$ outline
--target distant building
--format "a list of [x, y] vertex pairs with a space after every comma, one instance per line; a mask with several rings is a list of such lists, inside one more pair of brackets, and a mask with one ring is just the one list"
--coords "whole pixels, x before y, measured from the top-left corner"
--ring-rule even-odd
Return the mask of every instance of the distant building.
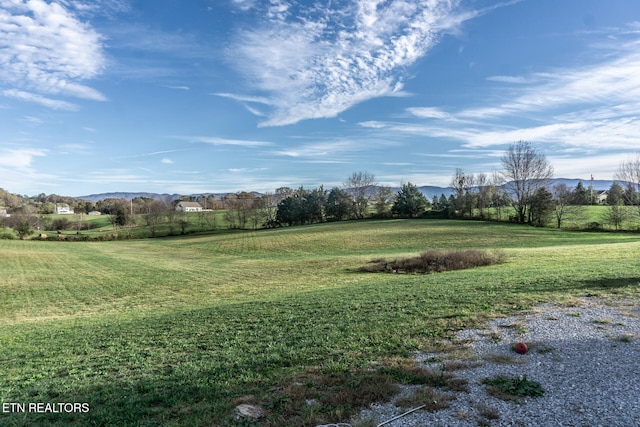
[[178, 211], [189, 212], [199, 212], [203, 211], [203, 207], [197, 202], [192, 202], [180, 201], [176, 206], [176, 210]]
[[74, 210], [69, 207], [68, 205], [62, 204], [56, 204], [55, 214], [74, 214]]
[[88, 215], [101, 215], [103, 214], [99, 211], [92, 211], [88, 212]]
[[597, 194], [597, 200], [599, 204], [605, 204], [607, 203], [608, 191], [606, 190], [602, 190], [604, 191], [598, 191]]
[[8, 215], [7, 212], [6, 208], [0, 208], [0, 217], [9, 217], [9, 213]]

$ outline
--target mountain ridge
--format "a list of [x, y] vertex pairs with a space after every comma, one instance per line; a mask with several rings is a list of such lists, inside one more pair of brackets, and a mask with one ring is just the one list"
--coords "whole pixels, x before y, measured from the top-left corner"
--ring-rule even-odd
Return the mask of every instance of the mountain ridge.
[[[130, 200], [139, 197], [146, 197], [158, 200], [171, 201], [176, 200], [185, 195], [177, 194], [142, 192], [107, 192], [75, 197], [77, 199], [95, 202], [109, 198], [123, 199]], [[549, 188], [559, 184], [564, 184], [570, 189], [574, 189], [580, 181], [587, 189], [593, 184], [593, 189], [597, 191], [608, 190], [616, 180], [587, 180], [576, 178], [555, 178], [550, 180]], [[426, 185], [417, 187], [428, 199], [432, 199], [434, 195], [438, 197], [443, 194], [447, 197], [453, 193], [451, 187], [445, 187]], [[186, 195], [192, 197], [197, 197], [203, 195], [212, 195], [217, 198], [221, 198], [229, 194], [236, 194], [231, 192], [223, 193], [207, 192], [203, 193]], [[401, 187], [390, 187], [394, 192], [399, 190]], [[259, 196], [263, 193], [253, 192]]]

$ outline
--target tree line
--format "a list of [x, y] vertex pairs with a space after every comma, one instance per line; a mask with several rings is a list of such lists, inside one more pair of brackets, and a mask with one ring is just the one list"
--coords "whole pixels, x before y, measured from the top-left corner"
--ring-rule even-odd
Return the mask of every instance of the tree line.
[[[395, 217], [412, 218], [425, 216], [464, 219], [502, 220], [538, 226], [556, 225], [559, 229], [568, 219], [578, 219], [584, 216], [586, 205], [597, 203], [593, 189], [585, 187], [581, 181], [573, 190], [563, 184], [549, 185], [555, 171], [544, 153], [536, 149], [528, 141], [518, 141], [510, 145], [501, 158], [502, 169], [489, 174], [469, 174], [457, 168], [450, 181], [451, 194], [447, 197], [443, 194], [428, 201], [415, 184], [404, 183], [396, 193], [390, 187], [378, 185], [374, 174], [364, 171], [354, 172], [346, 178], [341, 187], [334, 187], [328, 190], [322, 186], [313, 189], [282, 187], [264, 194], [245, 192], [232, 193], [220, 198], [211, 195], [185, 196], [173, 201], [139, 197], [130, 200], [110, 198], [95, 203], [61, 196], [41, 194], [33, 197], [14, 195], [0, 189], [0, 203], [11, 207], [11, 216], [2, 218], [2, 225], [16, 229], [21, 239], [27, 236], [35, 229], [60, 230], [77, 228], [78, 232], [91, 226], [89, 222], [69, 221], [65, 218], [50, 219], [45, 215], [53, 212], [57, 203], [66, 203], [80, 213], [98, 211], [106, 215], [114, 228], [121, 228], [136, 224], [146, 226], [154, 237], [160, 226], [167, 227], [169, 234], [185, 233], [189, 224], [188, 214], [175, 210], [179, 201], [197, 201], [205, 210], [196, 214], [200, 229], [215, 229], [219, 226], [216, 211], [223, 211], [225, 227], [240, 229], [268, 228], [357, 219]], [[606, 203], [609, 207], [601, 220], [619, 229], [622, 223], [640, 215], [640, 154], [636, 157], [622, 162], [607, 195]]]

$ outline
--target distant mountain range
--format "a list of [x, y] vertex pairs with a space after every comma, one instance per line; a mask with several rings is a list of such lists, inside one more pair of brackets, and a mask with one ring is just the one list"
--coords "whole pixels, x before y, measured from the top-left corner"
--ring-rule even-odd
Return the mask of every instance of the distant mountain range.
[[165, 194], [142, 192], [111, 192], [107, 193], [101, 193], [75, 197], [77, 199], [94, 202], [94, 203], [103, 200], [112, 198], [115, 199], [122, 199], [131, 200], [140, 197], [149, 198], [159, 200], [171, 201], [179, 198], [182, 195], [176, 194], [171, 194], [163, 193]]
[[[123, 199], [130, 200], [139, 197], [144, 197], [158, 200], [171, 201], [178, 199], [183, 195], [177, 194], [138, 192], [111, 192], [75, 197], [79, 199], [94, 202], [110, 198]], [[579, 179], [557, 178], [551, 180], [548, 187], [551, 188], [556, 185], [560, 184], [564, 184], [570, 189], [575, 188], [581, 181], [586, 189], [593, 185], [594, 190], [599, 191], [604, 190], [608, 190], [614, 182], [613, 180], [592, 180], [594, 181]], [[448, 187], [430, 186], [420, 186], [419, 189], [430, 201], [435, 196], [439, 197], [443, 193], [447, 198], [452, 193], [452, 189]], [[212, 195], [217, 198], [221, 198], [232, 193], [203, 193], [206, 195]], [[399, 190], [399, 187], [391, 188], [394, 192]], [[193, 194], [194, 198], [203, 194]]]
[[[204, 195], [209, 196], [214, 196], [217, 198], [221, 198], [229, 194], [236, 194], [234, 193], [201, 193], [188, 195], [182, 194], [155, 193], [141, 192], [112, 192], [108, 193], [101, 193], [75, 197], [77, 199], [95, 202], [111, 198], [116, 199], [120, 199], [131, 200], [140, 197], [171, 202], [171, 201], [179, 199], [184, 196], [197, 197]], [[253, 192], [254, 194], [261, 195], [261, 193]]]
[[[547, 188], [550, 189], [557, 185], [562, 184], [566, 185], [570, 190], [574, 189], [580, 181], [585, 188], [589, 188], [592, 184], [595, 191], [601, 191], [608, 190], [615, 181], [613, 180], [593, 180], [593, 183], [589, 180], [561, 178], [550, 179]], [[439, 197], [442, 193], [447, 197], [454, 192], [450, 187], [423, 186], [418, 188], [430, 201], [434, 195]]]

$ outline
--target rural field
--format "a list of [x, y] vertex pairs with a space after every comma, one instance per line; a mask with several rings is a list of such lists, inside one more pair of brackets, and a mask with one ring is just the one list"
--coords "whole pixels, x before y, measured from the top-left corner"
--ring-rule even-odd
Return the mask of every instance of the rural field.
[[[310, 426], [343, 420], [356, 413], [359, 406], [386, 397], [369, 391], [384, 381], [410, 381], [403, 370], [414, 351], [438, 348], [453, 332], [548, 301], [562, 301], [589, 294], [637, 298], [640, 294], [640, 234], [572, 231], [476, 221], [424, 220], [370, 220], [275, 229], [153, 239], [95, 242], [73, 242], [0, 240], [0, 404], [75, 402], [88, 404], [88, 411], [71, 413], [3, 411], [0, 415], [1, 426], [53, 425], [58, 426], [218, 426], [251, 425], [234, 419], [233, 410], [238, 403], [257, 403], [266, 409], [266, 415], [256, 426]], [[473, 248], [504, 253], [504, 264], [425, 275], [369, 273], [358, 270], [374, 259], [416, 255], [428, 249], [462, 249]], [[320, 405], [304, 404], [311, 399]]]

